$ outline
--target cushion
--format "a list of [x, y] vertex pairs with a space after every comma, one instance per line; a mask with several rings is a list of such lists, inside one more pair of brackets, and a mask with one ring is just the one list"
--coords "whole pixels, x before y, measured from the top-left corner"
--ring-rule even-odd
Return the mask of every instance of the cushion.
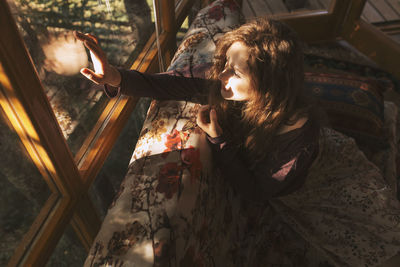
[[382, 172], [384, 178], [389, 185], [393, 189], [393, 193], [396, 194], [397, 188], [397, 176], [398, 174], [396, 162], [396, 158], [398, 155], [398, 132], [397, 132], [400, 128], [396, 126], [398, 119], [398, 107], [393, 102], [389, 101], [384, 101], [384, 119], [383, 134], [385, 139], [388, 143], [388, 147], [370, 155], [369, 156], [370, 161], [374, 163]]
[[305, 86], [319, 101], [326, 111], [331, 127], [355, 139], [359, 147], [370, 147], [373, 151], [377, 151], [388, 146], [383, 134], [384, 114], [384, 107], [383, 94], [386, 89], [385, 84], [381, 83], [376, 79], [363, 77], [354, 75], [313, 72], [305, 72]]
[[214, 54], [216, 41], [225, 33], [235, 28], [239, 25], [242, 18], [237, 5], [234, 0], [219, 0], [200, 10], [187, 32], [183, 40], [175, 54], [168, 69], [168, 70], [181, 69], [190, 66], [204, 63], [211, 62]]

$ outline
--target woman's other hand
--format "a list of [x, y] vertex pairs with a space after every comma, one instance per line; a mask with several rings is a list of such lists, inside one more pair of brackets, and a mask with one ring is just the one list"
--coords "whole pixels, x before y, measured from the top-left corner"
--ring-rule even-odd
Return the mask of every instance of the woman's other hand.
[[86, 34], [76, 31], [74, 31], [75, 38], [83, 42], [85, 46], [89, 49], [91, 57], [94, 67], [94, 71], [87, 68], [82, 68], [80, 71], [85, 77], [97, 84], [108, 84], [115, 87], [119, 87], [121, 80], [121, 76], [118, 70], [114, 67], [108, 63], [106, 55], [99, 45], [97, 39], [94, 35], [86, 33]]
[[209, 104], [204, 106], [201, 106], [197, 115], [197, 117], [196, 121], [198, 126], [211, 137], [214, 138], [221, 136], [223, 132], [219, 124], [218, 123], [216, 111], [214, 108], [210, 108]]

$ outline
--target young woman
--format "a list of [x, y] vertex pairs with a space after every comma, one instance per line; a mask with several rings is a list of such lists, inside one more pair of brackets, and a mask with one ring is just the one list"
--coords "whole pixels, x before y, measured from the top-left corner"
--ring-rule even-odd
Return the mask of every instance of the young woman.
[[[161, 99], [187, 100], [205, 102], [208, 94], [208, 105], [203, 105], [197, 116], [197, 124], [206, 134], [215, 156], [216, 165], [238, 194], [251, 203], [269, 203], [279, 211], [287, 224], [328, 259], [330, 263], [340, 266], [356, 266], [380, 264], [400, 251], [400, 207], [381, 177], [377, 168], [368, 162], [353, 141], [330, 129], [321, 128], [316, 109], [304, 90], [303, 57], [301, 46], [296, 35], [289, 27], [278, 21], [259, 19], [242, 26], [226, 34], [219, 40], [208, 79], [181, 77], [176, 71], [168, 74], [146, 74], [135, 71], [117, 69], [109, 64], [95, 37], [89, 34], [75, 33], [76, 38], [82, 41], [91, 52], [95, 70], [82, 69], [81, 73], [94, 82], [105, 85], [106, 93], [111, 97], [121, 94], [150, 97]], [[335, 181], [331, 177], [342, 177]], [[339, 160], [331, 162], [332, 157]]]
[[[304, 93], [303, 85], [302, 51], [294, 33], [280, 22], [261, 20], [256, 23], [246, 25], [225, 35], [219, 44], [211, 72], [210, 82], [203, 79], [166, 75], [150, 75], [133, 71], [119, 70], [108, 64], [105, 56], [92, 35], [76, 33], [77, 38], [84, 41], [85, 45], [95, 54], [95, 72], [83, 68], [82, 73], [94, 82], [118, 87], [121, 94], [151, 97], [158, 99], [190, 100], [199, 99], [210, 91], [210, 104], [202, 107], [197, 118], [197, 125], [206, 132], [215, 152], [218, 165], [226, 176], [230, 176], [235, 186], [247, 197], [255, 201], [264, 201], [274, 196], [286, 194], [301, 186], [305, 178], [307, 171], [318, 150], [318, 127]], [[108, 87], [108, 95], [116, 95], [112, 88]], [[254, 177], [244, 181], [242, 177]]]

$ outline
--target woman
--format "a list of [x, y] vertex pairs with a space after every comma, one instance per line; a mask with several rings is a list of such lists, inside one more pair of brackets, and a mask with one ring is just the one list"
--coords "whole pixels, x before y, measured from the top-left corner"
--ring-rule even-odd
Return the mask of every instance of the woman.
[[[192, 100], [207, 94], [207, 88], [211, 87], [209, 104], [202, 107], [197, 118], [197, 125], [206, 132], [215, 152], [217, 163], [224, 174], [231, 177], [234, 186], [238, 188], [245, 197], [255, 201], [264, 201], [274, 196], [287, 194], [303, 184], [307, 169], [318, 151], [318, 125], [314, 118], [303, 90], [302, 51], [296, 36], [288, 27], [276, 21], [260, 20], [254, 23], [245, 25], [225, 35], [219, 43], [211, 72], [210, 81], [196, 78], [187, 78], [168, 75], [150, 75], [132, 71], [119, 70], [108, 64], [105, 56], [92, 35], [75, 34], [96, 55], [94, 62], [96, 73], [86, 68], [80, 72], [94, 82], [120, 88], [122, 94], [151, 97], [159, 99]], [[108, 87], [108, 95], [116, 95], [115, 89]], [[241, 177], [254, 177], [245, 181]]]
[[[96, 72], [85, 68], [80, 72], [93, 82], [106, 85], [106, 93], [111, 97], [120, 94], [151, 97], [159, 99], [192, 100], [203, 99], [209, 94], [209, 103], [201, 108], [197, 116], [197, 124], [206, 134], [214, 153], [216, 164], [235, 191], [245, 199], [255, 204], [268, 203], [279, 211], [286, 223], [331, 263], [340, 266], [355, 266], [380, 264], [398, 252], [400, 247], [399, 206], [377, 171], [358, 150], [352, 140], [340, 143], [335, 141], [343, 136], [331, 130], [322, 129], [313, 104], [304, 91], [303, 82], [303, 54], [296, 34], [284, 24], [274, 20], [260, 19], [244, 25], [224, 35], [218, 42], [209, 79], [181, 77], [176, 73], [150, 75], [134, 71], [118, 70], [110, 65], [93, 35], [78, 33], [74, 34], [91, 50]], [[330, 178], [331, 172], [348, 168], [353, 165], [360, 166], [352, 170], [360, 175], [360, 182], [354, 181], [350, 172], [337, 182]], [[333, 154], [353, 161], [337, 165], [334, 171], [330, 170], [327, 163]]]

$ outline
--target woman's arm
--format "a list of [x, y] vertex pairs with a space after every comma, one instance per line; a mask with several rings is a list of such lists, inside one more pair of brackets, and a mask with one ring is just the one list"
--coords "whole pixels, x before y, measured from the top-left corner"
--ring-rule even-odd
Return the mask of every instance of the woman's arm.
[[217, 86], [219, 85], [218, 81], [211, 81], [204, 78], [204, 71], [205, 66], [199, 66], [192, 69], [187, 68], [179, 71], [176, 70], [164, 73], [152, 74], [143, 73], [133, 70], [127, 70], [119, 69], [121, 76], [121, 82], [120, 87], [115, 91], [111, 91], [106, 85], [106, 94], [110, 97], [114, 97], [120, 93], [125, 95], [141, 97], [149, 97], [160, 100], [184, 100], [204, 103], [207, 101], [208, 91], [210, 86]]
[[132, 70], [126, 70], [118, 69], [108, 63], [106, 55], [100, 46], [96, 37], [90, 34], [85, 34], [75, 31], [74, 34], [78, 40], [82, 41], [89, 50], [94, 67], [94, 71], [87, 68], [81, 69], [81, 73], [90, 80], [97, 84], [101, 84], [105, 86], [105, 93], [110, 97], [114, 97], [121, 93], [126, 95], [142, 97], [150, 97], [162, 100], [189, 100], [199, 102], [203, 102], [207, 99], [208, 89], [209, 86], [219, 86], [218, 81], [211, 82], [205, 79], [204, 74], [208, 66], [205, 64], [192, 68], [188, 68], [181, 71], [173, 71], [161, 74], [147, 74]]

